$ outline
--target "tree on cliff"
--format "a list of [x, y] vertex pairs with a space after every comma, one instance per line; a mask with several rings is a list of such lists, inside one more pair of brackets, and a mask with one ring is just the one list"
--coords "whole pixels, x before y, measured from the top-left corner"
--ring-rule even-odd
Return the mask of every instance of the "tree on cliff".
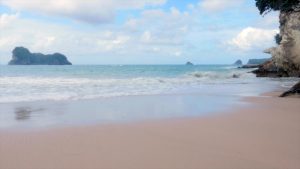
[[271, 11], [271, 10], [278, 11], [276, 10], [285, 11], [293, 11], [294, 8], [298, 6], [299, 7], [300, 0], [255, 0], [256, 2], [256, 6], [259, 10], [261, 15], [265, 14]]

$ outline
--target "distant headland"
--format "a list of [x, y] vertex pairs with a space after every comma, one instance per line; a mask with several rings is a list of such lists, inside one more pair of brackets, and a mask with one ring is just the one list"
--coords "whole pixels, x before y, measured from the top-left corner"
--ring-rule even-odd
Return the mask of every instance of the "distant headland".
[[8, 64], [11, 65], [72, 65], [72, 63], [68, 61], [67, 57], [64, 55], [59, 53], [49, 54], [45, 55], [41, 53], [31, 53], [27, 48], [21, 47], [16, 47], [12, 52], [12, 58], [9, 62]]

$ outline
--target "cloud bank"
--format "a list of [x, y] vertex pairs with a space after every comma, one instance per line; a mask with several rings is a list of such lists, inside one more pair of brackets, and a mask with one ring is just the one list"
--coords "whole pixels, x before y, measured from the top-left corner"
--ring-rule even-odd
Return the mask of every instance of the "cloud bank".
[[102, 61], [108, 60], [112, 60], [122, 56], [125, 60], [128, 57], [142, 57], [146, 55], [162, 55], [166, 57], [171, 56], [179, 57], [183, 54], [184, 42], [188, 27], [187, 25], [191, 24], [189, 20], [189, 14], [185, 12], [181, 12], [174, 7], [166, 11], [156, 9], [144, 10], [139, 18], [131, 18], [121, 25], [116, 26], [112, 25], [107, 27], [100, 27], [97, 29], [81, 30], [68, 25], [64, 25], [54, 24], [50, 22], [43, 22], [21, 17], [20, 18], [18, 13], [12, 14], [0, 14], [0, 32], [0, 56], [5, 56], [4, 62], [9, 59], [11, 50], [16, 46], [24, 46], [35, 52], [51, 53], [59, 51], [71, 57], [72, 60], [84, 60], [83, 57], [95, 57], [94, 60], [97, 60], [96, 56], [100, 57], [105, 56]]
[[238, 33], [236, 37], [235, 37], [229, 41], [228, 40], [228, 44], [234, 47], [239, 50], [244, 51], [248, 51], [256, 49], [260, 49], [262, 50], [266, 48], [271, 47], [274, 43], [274, 36], [279, 32], [278, 29], [264, 29], [249, 27], [248, 27], [244, 29], [239, 33]]
[[[247, 12], [241, 13], [239, 8], [232, 8], [238, 5], [245, 6], [244, 0], [208, 0], [186, 3], [186, 8], [170, 1], [166, 4], [166, 0], [113, 0], [109, 1], [99, 0], [91, 0], [87, 1], [79, 0], [25, 0], [0, 0], [0, 7], [4, 8], [0, 14], [0, 62], [5, 65], [11, 56], [11, 50], [17, 46], [24, 46], [35, 52], [49, 53], [58, 52], [66, 54], [74, 63], [89, 64], [109, 64], [113, 63], [124, 64], [136, 64], [140, 63], [149, 64], [161, 63], [159, 64], [183, 63], [188, 60], [197, 63], [232, 63], [236, 58], [260, 56], [262, 50], [274, 44], [274, 36], [277, 31], [276, 19], [279, 15], [274, 15], [272, 22], [268, 23], [264, 20], [270, 21], [268, 17], [259, 17], [257, 12], [251, 13]], [[83, 22], [69, 22], [71, 18]], [[257, 11], [253, 5], [248, 11]], [[116, 14], [118, 18], [117, 22], [112, 22]], [[111, 22], [105, 25], [100, 23]], [[119, 13], [118, 10], [126, 10]]]
[[140, 9], [144, 8], [146, 6], [154, 6], [163, 5], [167, 0], [124, 0], [120, 1], [116, 0], [86, 0], [88, 1], [80, 0], [2, 0], [0, 3], [13, 9], [19, 11], [27, 11], [31, 12], [44, 14], [49, 15], [53, 15], [66, 17], [77, 20], [92, 23], [100, 23], [109, 22], [113, 20], [117, 11], [119, 10]]

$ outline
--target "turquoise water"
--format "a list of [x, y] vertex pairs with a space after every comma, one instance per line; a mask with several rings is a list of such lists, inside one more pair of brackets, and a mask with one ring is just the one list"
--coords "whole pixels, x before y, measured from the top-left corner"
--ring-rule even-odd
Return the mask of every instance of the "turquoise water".
[[0, 66], [1, 70], [1, 76], [18, 76], [41, 77], [64, 77], [97, 78], [123, 78], [146, 77], [177, 77], [186, 74], [190, 72], [207, 72], [211, 71], [215, 72], [230, 71], [231, 68], [235, 68], [234, 66], [226, 65], [197, 65], [193, 66], [177, 65], [84, 65], [62, 66], [46, 66], [40, 65], [42, 66]]
[[[76, 65], [74, 66], [0, 66], [0, 129], [15, 128], [34, 128], [103, 123], [138, 120], [161, 119], [167, 118], [205, 116], [241, 105], [240, 99], [244, 96], [257, 96], [262, 93], [271, 91], [279, 87], [289, 87], [299, 79], [289, 78], [280, 79], [262, 78], [257, 78], [252, 74], [248, 72], [252, 69], [241, 69], [228, 65], [197, 65], [193, 66], [177, 65]], [[239, 78], [232, 78], [236, 74]]]

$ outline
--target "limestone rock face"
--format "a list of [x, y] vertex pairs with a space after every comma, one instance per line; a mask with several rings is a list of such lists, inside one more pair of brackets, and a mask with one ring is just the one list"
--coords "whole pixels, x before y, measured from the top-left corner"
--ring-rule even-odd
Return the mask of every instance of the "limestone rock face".
[[285, 71], [288, 76], [299, 77], [300, 77], [300, 10], [295, 9], [297, 10], [293, 11], [287, 12], [280, 12], [279, 20], [280, 24], [280, 35], [282, 39], [279, 45], [276, 47], [271, 48], [265, 51], [266, 53], [270, 53], [272, 56], [272, 60], [277, 67], [282, 70]]
[[32, 53], [27, 49], [23, 47], [16, 47], [12, 52], [12, 60], [7, 64], [12, 65], [71, 65], [71, 62], [68, 61], [66, 56], [63, 55], [59, 53], [57, 53], [46, 55], [39, 53]]

